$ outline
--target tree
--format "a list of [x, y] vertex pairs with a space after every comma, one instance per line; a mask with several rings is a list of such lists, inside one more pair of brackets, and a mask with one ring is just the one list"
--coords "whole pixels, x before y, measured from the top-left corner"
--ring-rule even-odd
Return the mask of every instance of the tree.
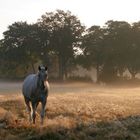
[[121, 21], [108, 21], [104, 27], [105, 28], [101, 28], [98, 26], [93, 26], [87, 30], [87, 34], [84, 36], [82, 45], [83, 47], [84, 52], [83, 54], [85, 58], [86, 62], [85, 60], [86, 65], [92, 66], [96, 68], [97, 72], [97, 83], [99, 79], [100, 80], [105, 82], [109, 82], [116, 79], [119, 73], [120, 76], [123, 76], [123, 72], [126, 70], [127, 66], [126, 61], [127, 63], [127, 57], [128, 49], [130, 45], [131, 41], [131, 27], [127, 22]]
[[98, 83], [101, 68], [103, 63], [103, 46], [104, 30], [99, 26], [93, 26], [88, 29], [87, 30], [87, 34], [84, 35], [82, 42], [82, 47], [81, 45], [83, 52], [83, 58], [82, 65], [83, 65], [88, 68], [89, 67], [95, 67], [97, 72], [97, 81]]
[[46, 13], [44, 16], [43, 14], [40, 20], [39, 18], [38, 25], [44, 30], [48, 29], [50, 35], [49, 42], [50, 53], [55, 55], [58, 57], [59, 67], [59, 77], [60, 79], [64, 79], [64, 77], [67, 77], [67, 72], [69, 68], [73, 63], [73, 62], [75, 55], [75, 48], [77, 47], [80, 40], [82, 34], [84, 30], [84, 28], [79, 21], [76, 16], [72, 15], [70, 11], [65, 12], [61, 10], [57, 10], [56, 12], [52, 13]]
[[[8, 27], [8, 30], [3, 33], [4, 35], [3, 43], [5, 54], [5, 60], [9, 65], [10, 69], [13, 66], [15, 68], [19, 65], [25, 66], [24, 67], [24, 68], [28, 67], [30, 65], [32, 66], [33, 72], [35, 72], [34, 63], [36, 63], [39, 59], [42, 51], [41, 49], [42, 45], [40, 37], [41, 32], [42, 33], [40, 28], [39, 28], [37, 24], [32, 24], [30, 25], [25, 22], [16, 22], [14, 23]], [[10, 60], [10, 64], [9, 62]]]
[[129, 71], [132, 76], [132, 79], [134, 79], [136, 75], [140, 70], [140, 60], [139, 62], [140, 58], [140, 22], [136, 22], [138, 23], [134, 23], [132, 24], [131, 33], [131, 42], [128, 49], [127, 62], [127, 67]]
[[104, 38], [104, 51], [103, 49], [104, 55], [104, 63], [102, 71], [102, 78], [106, 81], [111, 81], [115, 80], [118, 76], [118, 73], [121, 77], [123, 76], [123, 72], [125, 71], [127, 67], [126, 63], [127, 59], [127, 54], [130, 43], [131, 28], [130, 24], [124, 21], [111, 21], [113, 20], [106, 22], [105, 33], [106, 31]]

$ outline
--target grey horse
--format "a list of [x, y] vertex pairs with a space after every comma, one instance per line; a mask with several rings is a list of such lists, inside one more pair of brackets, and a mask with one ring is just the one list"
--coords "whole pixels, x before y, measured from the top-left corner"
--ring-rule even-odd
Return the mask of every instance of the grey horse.
[[[39, 103], [40, 102], [41, 102], [42, 108], [40, 116], [41, 116], [41, 124], [43, 124], [44, 117], [45, 113], [45, 109], [47, 101], [47, 100], [49, 89], [48, 76], [47, 67], [46, 67], [42, 65], [41, 64], [38, 68], [38, 73], [36, 74], [31, 74], [26, 77], [23, 83], [22, 91], [27, 108], [27, 109], [29, 113], [29, 120], [34, 122], [33, 123], [35, 124], [36, 112], [37, 107]], [[30, 105], [31, 103], [31, 107]], [[31, 112], [32, 110], [32, 114]]]

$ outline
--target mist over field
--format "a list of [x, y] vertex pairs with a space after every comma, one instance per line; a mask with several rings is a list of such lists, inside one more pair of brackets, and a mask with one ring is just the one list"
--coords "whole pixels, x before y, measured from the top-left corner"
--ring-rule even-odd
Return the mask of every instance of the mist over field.
[[101, 139], [108, 140], [125, 140], [123, 139], [132, 140], [138, 140], [140, 137], [140, 86], [119, 86], [97, 85], [93, 83], [76, 82], [50, 83], [50, 92], [48, 98], [47, 108], [46, 111], [45, 122], [43, 126], [40, 125], [40, 119], [39, 115], [40, 111], [40, 106], [38, 107], [37, 114], [37, 123], [34, 125], [29, 123], [28, 118], [28, 114], [26, 110], [22, 94], [21, 92], [22, 82], [0, 82], [0, 140], [16, 140], [20, 139], [37, 140], [37, 139], [42, 140], [48, 139], [52, 140], [61, 140], [65, 139], [72, 140], [70, 139], [77, 140], [103, 140]]

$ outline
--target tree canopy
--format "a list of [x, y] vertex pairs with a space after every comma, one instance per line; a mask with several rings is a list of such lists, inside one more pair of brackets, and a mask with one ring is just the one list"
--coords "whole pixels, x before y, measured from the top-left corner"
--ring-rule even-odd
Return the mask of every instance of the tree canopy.
[[38, 23], [44, 30], [47, 29], [48, 29], [50, 35], [49, 42], [50, 52], [55, 54], [58, 58], [59, 66], [59, 78], [62, 79], [65, 77], [63, 76], [67, 77], [67, 72], [69, 68], [73, 63], [74, 58], [75, 54], [76, 47], [78, 47], [78, 44], [81, 39], [81, 36], [84, 30], [84, 26], [81, 25], [80, 20], [78, 20], [76, 16], [72, 15], [70, 11], [65, 12], [61, 10], [57, 10], [56, 12], [52, 13], [47, 13], [44, 15], [42, 15], [41, 19], [39, 19]]
[[[0, 40], [0, 54], [1, 58], [0, 63], [0, 73], [5, 73], [5, 75], [11, 75], [16, 76], [17, 70], [22, 71], [25, 75], [27, 72], [29, 67], [31, 67], [32, 71], [36, 71], [34, 65], [39, 62], [45, 63], [53, 65], [57, 62], [58, 63], [59, 79], [67, 78], [67, 76], [72, 67], [77, 64], [81, 65], [86, 68], [94, 67], [97, 71], [97, 81], [104, 81], [106, 82], [114, 80], [119, 77], [123, 77], [124, 72], [127, 70], [130, 72], [132, 78], [136, 78], [135, 77], [140, 71], [140, 33], [140, 22], [138, 22], [131, 24], [125, 21], [115, 21], [111, 20], [106, 22], [105, 26], [102, 27], [93, 25], [85, 30], [85, 27], [81, 23], [79, 19], [69, 11], [57, 10], [54, 12], [47, 12], [41, 16], [36, 23], [30, 24], [26, 22], [21, 21], [19, 22], [15, 22], [11, 25], [8, 28], [3, 34], [4, 38]], [[54, 57], [57, 61], [52, 60], [50, 63], [50, 59]]]
[[85, 60], [81, 62], [87, 67], [88, 66], [92, 66], [96, 68], [97, 70], [97, 81], [102, 80], [106, 82], [112, 80], [110, 81], [115, 80], [118, 76], [123, 77], [123, 73], [128, 69], [133, 79], [140, 70], [139, 62], [139, 51], [140, 47], [139, 42], [139, 23], [135, 23], [131, 25], [128, 23], [124, 21], [111, 21], [113, 20], [106, 22], [106, 26], [102, 28], [98, 26], [93, 26], [88, 29], [86, 34], [83, 38], [83, 42], [82, 45], [84, 49], [83, 48], [83, 53], [82, 58]]

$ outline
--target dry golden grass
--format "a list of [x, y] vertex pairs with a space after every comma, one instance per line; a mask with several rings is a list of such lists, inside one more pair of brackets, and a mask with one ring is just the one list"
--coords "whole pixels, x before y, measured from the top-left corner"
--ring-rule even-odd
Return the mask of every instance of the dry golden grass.
[[[23, 140], [27, 139], [30, 140], [90, 140], [140, 140], [140, 87], [120, 87], [122, 88], [117, 87], [99, 86], [89, 83], [70, 83], [56, 84], [52, 83], [51, 86], [50, 93], [48, 99], [45, 122], [43, 126], [40, 125], [40, 119], [38, 114], [37, 117], [37, 121], [36, 125], [31, 125], [28, 121], [28, 115], [25, 110], [25, 106], [23, 100], [23, 98], [20, 91], [21, 85], [17, 86], [11, 90], [9, 89], [13, 86], [8, 87], [3, 85], [3, 89], [0, 93], [0, 140], [14, 140], [18, 139]], [[37, 112], [40, 113], [40, 105]]]

